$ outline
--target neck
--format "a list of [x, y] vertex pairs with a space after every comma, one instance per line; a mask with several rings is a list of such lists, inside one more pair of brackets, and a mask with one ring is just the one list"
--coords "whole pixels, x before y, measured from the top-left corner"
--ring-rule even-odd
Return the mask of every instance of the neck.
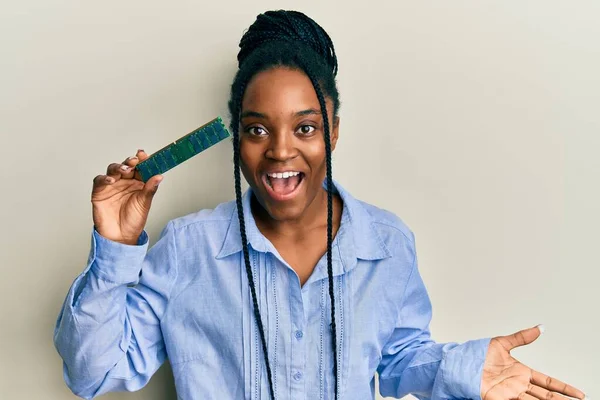
[[[253, 195], [251, 202], [254, 217], [258, 228], [265, 236], [269, 236], [273, 235], [277, 237], [298, 240], [306, 237], [313, 231], [327, 226], [327, 190], [321, 189], [302, 214], [298, 219], [281, 221], [273, 219], [264, 208], [259, 203]], [[339, 225], [341, 213], [341, 200], [338, 195], [333, 195], [333, 215], [334, 227]]]

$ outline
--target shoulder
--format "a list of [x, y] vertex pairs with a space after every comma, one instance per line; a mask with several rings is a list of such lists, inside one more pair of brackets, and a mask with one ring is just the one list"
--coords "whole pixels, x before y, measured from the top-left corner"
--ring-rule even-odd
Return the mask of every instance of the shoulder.
[[220, 204], [212, 209], [203, 209], [170, 220], [164, 229], [162, 236], [166, 232], [171, 233], [180, 251], [186, 252], [190, 251], [194, 252], [200, 248], [204, 249], [203, 253], [212, 253], [217, 254], [220, 249], [227, 234], [232, 218], [236, 209], [236, 205], [235, 201], [229, 201]]
[[395, 236], [414, 244], [415, 238], [413, 231], [409, 227], [398, 215], [390, 211], [359, 200], [358, 202], [368, 214], [370, 218], [371, 224], [376, 230], [377, 232], [386, 236]]
[[[384, 252], [390, 256], [393, 263], [401, 262], [409, 266], [411, 265], [416, 256], [415, 236], [413, 232], [401, 217], [390, 211], [362, 201], [357, 200], [356, 206], [361, 209], [361, 213], [363, 217], [368, 223], [361, 223], [362, 229], [355, 234], [364, 238], [359, 241], [365, 241], [365, 233], [369, 236], [368, 242], [372, 244], [369, 246], [375, 248], [380, 247], [385, 248]], [[367, 226], [370, 231], [366, 231]]]
[[372, 257], [365, 260], [375, 260], [381, 281], [385, 283], [386, 287], [391, 287], [398, 289], [398, 293], [403, 293], [405, 285], [415, 267], [416, 255], [415, 236], [413, 232], [400, 216], [391, 211], [357, 199], [351, 199], [351, 206], [355, 212], [353, 216], [354, 243], [358, 249], [359, 259], [361, 254]]
[[374, 205], [355, 197], [342, 187], [338, 185], [338, 189], [343, 199], [347, 204], [351, 214], [355, 220], [353, 224], [355, 242], [368, 242], [372, 248], [381, 247], [385, 248], [383, 252], [394, 257], [405, 257], [414, 258], [415, 252], [415, 235], [403, 219], [391, 211]]
[[213, 226], [223, 225], [227, 228], [233, 213], [235, 210], [236, 204], [234, 200], [218, 204], [214, 209], [202, 209], [174, 219], [169, 222], [175, 231], [179, 231], [191, 228], [199, 228]]

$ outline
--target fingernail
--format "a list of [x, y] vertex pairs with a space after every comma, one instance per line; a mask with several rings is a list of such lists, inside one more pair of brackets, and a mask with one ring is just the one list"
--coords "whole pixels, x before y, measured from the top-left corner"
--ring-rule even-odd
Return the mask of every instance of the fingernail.
[[540, 334], [544, 334], [545, 330], [545, 326], [544, 324], [540, 324], [537, 326], [540, 331]]
[[137, 152], [146, 152], [142, 149], [138, 149]]
[[134, 160], [132, 159], [136, 159], [139, 157], [135, 156], [129, 156], [131, 157], [127, 157], [127, 161]]
[[121, 170], [126, 172], [130, 170], [130, 167], [126, 165], [122, 165], [120, 168]]
[[115, 180], [111, 177], [106, 177], [105, 182], [110, 184], [111, 183], [115, 182], [113, 181]]

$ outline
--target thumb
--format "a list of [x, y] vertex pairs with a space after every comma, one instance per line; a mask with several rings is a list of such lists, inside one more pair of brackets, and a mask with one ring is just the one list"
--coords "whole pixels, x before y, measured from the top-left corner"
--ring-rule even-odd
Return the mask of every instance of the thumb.
[[544, 331], [544, 325], [537, 325], [537, 326], [516, 332], [514, 334], [502, 337], [503, 341], [507, 344], [507, 348], [509, 351], [513, 349], [521, 346], [528, 345], [532, 343], [539, 338]]
[[162, 181], [163, 180], [163, 176], [159, 174], [154, 176], [147, 181], [144, 186], [142, 190], [145, 196], [148, 200], [151, 200], [156, 193], [158, 189], [159, 185]]

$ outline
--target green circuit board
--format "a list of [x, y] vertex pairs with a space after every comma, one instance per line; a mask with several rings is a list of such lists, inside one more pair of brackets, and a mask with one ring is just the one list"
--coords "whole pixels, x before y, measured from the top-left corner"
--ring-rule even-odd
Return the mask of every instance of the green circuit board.
[[142, 179], [145, 183], [153, 176], [164, 173], [212, 146], [229, 137], [230, 135], [221, 118], [218, 117], [213, 120], [189, 133], [152, 154], [149, 158], [139, 163], [136, 168], [140, 173]]

